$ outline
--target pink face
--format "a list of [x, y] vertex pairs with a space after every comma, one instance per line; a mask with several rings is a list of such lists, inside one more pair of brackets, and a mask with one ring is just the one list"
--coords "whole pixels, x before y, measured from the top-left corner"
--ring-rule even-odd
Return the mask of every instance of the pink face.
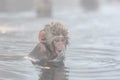
[[65, 49], [66, 43], [66, 41], [64, 37], [62, 36], [58, 36], [54, 39], [54, 43], [53, 41], [55, 48], [55, 52], [59, 55], [57, 56], [62, 55], [63, 55]]

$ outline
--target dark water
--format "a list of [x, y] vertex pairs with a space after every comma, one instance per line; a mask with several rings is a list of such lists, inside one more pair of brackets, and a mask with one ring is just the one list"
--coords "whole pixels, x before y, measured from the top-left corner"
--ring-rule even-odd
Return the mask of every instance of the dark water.
[[[1, 19], [0, 22], [0, 80], [53, 80], [120, 80], [120, 33], [119, 35], [120, 29], [120, 15], [117, 13], [112, 13], [112, 10], [111, 13], [107, 12], [103, 13], [90, 13], [82, 14], [76, 12], [73, 14], [67, 14], [65, 11], [63, 16], [63, 14], [61, 14], [61, 19], [60, 16], [54, 18], [46, 19]], [[47, 68], [48, 69], [43, 69], [38, 66], [34, 66], [30, 61], [25, 59], [24, 56], [28, 54], [34, 47], [38, 42], [37, 38], [38, 32], [42, 27], [45, 23], [49, 23], [52, 21], [59, 21], [66, 25], [69, 29], [70, 43], [67, 49], [66, 54], [66, 60], [65, 58], [64, 64], [57, 68], [58, 67], [52, 67], [51, 69]]]

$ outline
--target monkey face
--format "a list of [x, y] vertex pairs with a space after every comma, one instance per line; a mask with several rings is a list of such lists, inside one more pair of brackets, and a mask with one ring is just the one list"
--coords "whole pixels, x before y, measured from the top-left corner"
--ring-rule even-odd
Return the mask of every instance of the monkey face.
[[55, 38], [53, 42], [55, 52], [58, 56], [62, 56], [64, 53], [64, 52], [66, 45], [66, 41], [64, 37], [64, 36], [61, 35], [56, 37]]

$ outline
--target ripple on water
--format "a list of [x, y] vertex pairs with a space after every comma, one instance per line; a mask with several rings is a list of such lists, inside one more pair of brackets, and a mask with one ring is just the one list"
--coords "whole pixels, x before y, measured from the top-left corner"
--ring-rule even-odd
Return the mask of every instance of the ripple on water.
[[70, 74], [70, 80], [74, 79], [75, 80], [80, 80], [78, 79], [87, 80], [92, 80], [90, 79], [95, 80], [120, 80], [120, 60], [116, 58], [116, 56], [120, 56], [119, 53], [119, 51], [115, 49], [104, 48], [102, 47], [97, 48], [93, 47], [95, 48], [89, 47], [90, 48], [86, 47], [80, 47], [82, 48], [72, 49], [67, 50], [72, 52], [67, 52], [66, 57], [67, 55], [66, 59], [65, 64], [66, 62], [66, 66], [68, 66], [70, 71], [69, 76]]
[[[73, 46], [67, 50], [66, 55], [65, 66], [68, 68], [65, 68], [66, 74], [67, 75], [69, 75], [69, 80], [120, 80], [120, 69], [119, 48], [107, 46], [101, 46], [103, 47], [96, 45], [98, 46], [92, 47], [94, 46], [77, 46], [80, 48], [73, 48]], [[2, 37], [4, 39], [0, 39], [1, 43], [0, 48], [0, 50], [2, 54], [0, 54], [0, 79], [3, 80], [12, 79], [15, 77], [16, 80], [39, 80], [34, 78], [37, 76], [37, 79], [39, 74], [35, 72], [34, 66], [31, 66], [32, 64], [23, 59], [23, 55], [25, 55], [31, 51], [31, 47], [32, 49], [36, 43], [34, 42], [36, 41], [29, 41], [25, 40], [27, 35], [26, 36], [22, 35], [20, 40], [18, 37], [20, 37], [20, 33], [18, 36], [18, 33], [16, 37], [16, 35], [11, 37], [12, 36], [7, 35]], [[31, 40], [31, 36], [27, 38]], [[9, 38], [11, 39], [8, 39]], [[7, 77], [9, 78], [6, 78]]]

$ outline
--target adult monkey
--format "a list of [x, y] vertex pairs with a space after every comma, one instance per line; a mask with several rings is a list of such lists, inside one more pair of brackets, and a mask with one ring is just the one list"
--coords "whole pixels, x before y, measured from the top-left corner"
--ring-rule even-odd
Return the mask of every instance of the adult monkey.
[[56, 62], [63, 62], [64, 58], [64, 50], [65, 50], [68, 43], [68, 31], [61, 23], [55, 22], [57, 23], [53, 23], [45, 25], [44, 29], [39, 32], [39, 34], [38, 38], [40, 42], [41, 43], [38, 43], [34, 49], [32, 51], [27, 57], [29, 59], [35, 64], [35, 63], [39, 64], [43, 66], [47, 66], [49, 63]]

